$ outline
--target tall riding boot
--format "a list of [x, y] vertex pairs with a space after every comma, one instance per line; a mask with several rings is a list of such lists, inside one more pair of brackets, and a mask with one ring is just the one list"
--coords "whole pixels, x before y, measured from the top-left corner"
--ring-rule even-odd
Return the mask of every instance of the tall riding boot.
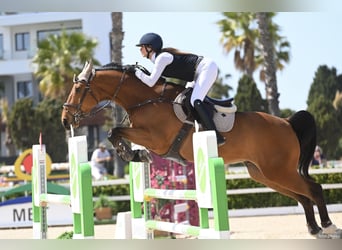
[[218, 147], [224, 144], [225, 143], [225, 139], [217, 130], [215, 124], [211, 118], [209, 116], [202, 102], [198, 98], [194, 103], [194, 107], [200, 119], [203, 126], [206, 130], [214, 130], [216, 133]]

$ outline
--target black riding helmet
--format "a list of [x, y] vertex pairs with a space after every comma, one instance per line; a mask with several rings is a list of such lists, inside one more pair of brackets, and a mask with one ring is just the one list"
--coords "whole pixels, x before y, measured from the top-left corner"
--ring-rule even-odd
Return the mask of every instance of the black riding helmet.
[[141, 47], [139, 46], [147, 45], [151, 46], [152, 49], [156, 52], [160, 52], [161, 48], [162, 50], [163, 43], [162, 39], [158, 34], [154, 33], [146, 33], [146, 34], [142, 36], [139, 42], [139, 44], [135, 45]]

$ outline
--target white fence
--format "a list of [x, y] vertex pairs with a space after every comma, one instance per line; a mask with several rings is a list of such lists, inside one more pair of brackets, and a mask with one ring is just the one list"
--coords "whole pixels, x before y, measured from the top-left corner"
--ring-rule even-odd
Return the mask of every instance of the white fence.
[[[305, 213], [300, 204], [297, 206], [278, 207], [262, 208], [234, 209], [229, 210], [229, 217], [266, 215], [295, 214]], [[272, 189], [267, 187], [258, 187], [256, 188], [251, 188], [235, 189], [227, 190], [227, 195], [234, 195], [247, 194], [260, 193], [277, 192]], [[250, 178], [245, 167], [237, 167], [239, 168], [232, 167], [232, 174], [225, 175], [227, 180], [239, 179], [243, 179]], [[342, 167], [338, 166], [337, 168], [310, 169], [309, 173], [310, 175], [321, 174], [342, 173]], [[124, 184], [129, 184], [129, 179], [118, 179], [116, 180], [109, 180], [93, 182], [93, 186], [119, 185]], [[342, 212], [342, 204], [328, 204], [328, 210], [331, 212]], [[332, 184], [322, 184], [323, 189], [342, 189], [342, 183], [334, 183]], [[124, 195], [120, 196], [114, 196], [110, 197], [111, 200], [116, 201], [126, 201], [130, 199], [130, 195]]]
[[[294, 214], [303, 213], [302, 205], [283, 207], [261, 208], [235, 209], [229, 210], [229, 217], [240, 216], [252, 216], [261, 215], [284, 214]], [[231, 196], [232, 195], [245, 194], [262, 193], [275, 192], [274, 190], [267, 187], [256, 187], [258, 188], [253, 188], [233, 189], [227, 190], [227, 195]], [[310, 169], [309, 173], [310, 175], [321, 174], [338, 173], [342, 173], [342, 161], [336, 161], [332, 163], [333, 168]], [[243, 179], [250, 178], [245, 167], [232, 167], [228, 169], [233, 173], [226, 175], [226, 180], [239, 179]], [[95, 186], [122, 185], [122, 184], [129, 185], [129, 178], [120, 179], [97, 181], [93, 181], [92, 185]], [[327, 209], [331, 212], [342, 212], [342, 204], [329, 204]], [[323, 189], [342, 189], [342, 183], [338, 183], [326, 184], [322, 184]], [[121, 195], [119, 196], [113, 196], [108, 198], [114, 201], [130, 201], [130, 195]], [[1, 188], [0, 191], [1, 192], [5, 191], [11, 188]], [[95, 197], [92, 199], [96, 200], [99, 198]], [[68, 187], [69, 183], [64, 185]]]

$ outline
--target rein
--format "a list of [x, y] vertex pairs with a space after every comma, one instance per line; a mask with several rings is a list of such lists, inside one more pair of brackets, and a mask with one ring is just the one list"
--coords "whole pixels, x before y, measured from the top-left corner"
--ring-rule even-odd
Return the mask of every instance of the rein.
[[[82, 119], [95, 116], [96, 114], [109, 106], [112, 100], [114, 100], [118, 95], [124, 83], [125, 77], [128, 70], [127, 68], [123, 68], [121, 77], [118, 85], [111, 99], [101, 105], [97, 105], [102, 102], [98, 100], [91, 89], [91, 81], [95, 75], [95, 71], [108, 70], [118, 70], [116, 69], [105, 68], [101, 69], [97, 69], [92, 72], [87, 79], [78, 79], [75, 75], [73, 79], [73, 83], [79, 83], [86, 84], [79, 103], [77, 104], [70, 104], [66, 102], [63, 105], [67, 113], [72, 115], [76, 124], [79, 124]], [[174, 100], [167, 100], [164, 95], [166, 90], [167, 83], [168, 82], [164, 81], [162, 91], [159, 97], [152, 99], [148, 99], [140, 103], [127, 107], [127, 111], [139, 108], [146, 105], [156, 103], [174, 103]], [[82, 111], [82, 105], [84, 101], [86, 96], [88, 93], [94, 98], [97, 104], [91, 111], [87, 113]], [[74, 112], [70, 112], [69, 108], [73, 108]]]

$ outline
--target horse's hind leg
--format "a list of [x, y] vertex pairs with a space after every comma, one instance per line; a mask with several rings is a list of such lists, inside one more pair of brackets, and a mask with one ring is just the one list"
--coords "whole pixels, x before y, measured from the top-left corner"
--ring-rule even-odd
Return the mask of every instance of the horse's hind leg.
[[[269, 172], [270, 176], [264, 174], [266, 179], [280, 186], [286, 190], [290, 190], [298, 195], [305, 196], [315, 204], [316, 204], [318, 209], [322, 227], [323, 227], [323, 233], [319, 233], [321, 234], [316, 237], [342, 238], [342, 231], [335, 226], [331, 221], [329, 217], [325, 201], [324, 200], [323, 191], [321, 185], [306, 177], [302, 176], [298, 173], [296, 169], [289, 169], [290, 164], [283, 163], [281, 168], [278, 169], [277, 176]], [[305, 210], [306, 216], [312, 216], [309, 214], [307, 214], [307, 210]], [[304, 209], [305, 209], [305, 205], [303, 205]]]
[[282, 187], [273, 182], [271, 182], [267, 179], [266, 178], [254, 164], [250, 162], [245, 162], [245, 164], [251, 177], [252, 178], [257, 181], [277, 191], [282, 194], [290, 197], [298, 201], [303, 207], [305, 214], [308, 230], [311, 235], [318, 235], [321, 230], [321, 229], [318, 225], [315, 218], [313, 206], [313, 202], [309, 199], [306, 197], [302, 195], [300, 195]]
[[321, 185], [320, 184], [315, 182], [311, 179], [305, 179], [308, 184], [310, 187], [310, 197], [314, 202], [317, 206], [319, 214], [321, 220], [321, 224], [323, 228], [323, 234], [330, 236], [328, 237], [337, 238], [342, 238], [342, 230], [337, 228], [332, 222], [329, 217], [326, 204], [324, 200], [323, 190]]

